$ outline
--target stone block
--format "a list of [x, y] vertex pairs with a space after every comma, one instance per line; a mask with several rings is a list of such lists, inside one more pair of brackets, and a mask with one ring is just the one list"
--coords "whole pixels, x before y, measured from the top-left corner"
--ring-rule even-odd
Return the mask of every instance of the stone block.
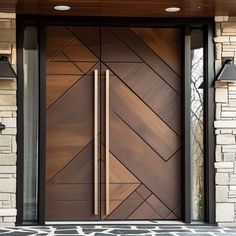
[[228, 201], [228, 197], [229, 187], [227, 186], [216, 186], [216, 202], [226, 202]]
[[222, 118], [226, 117], [231, 118], [236, 118], [236, 112], [222, 112], [221, 114]]
[[216, 59], [221, 60], [222, 51], [222, 47], [221, 43], [217, 43], [215, 44], [216, 52]]
[[6, 178], [4, 179], [8, 178], [12, 178], [13, 176], [13, 174], [12, 173], [8, 174], [4, 174], [0, 173], [0, 179]]
[[1, 135], [0, 136], [0, 146], [11, 146], [11, 136]]
[[219, 121], [215, 121], [214, 124], [215, 128], [236, 128], [236, 121], [234, 120], [221, 120]]
[[2, 134], [7, 135], [16, 135], [17, 133], [17, 129], [15, 128], [7, 128], [4, 130], [2, 130]]
[[0, 111], [0, 117], [4, 117], [11, 118], [12, 116], [12, 112], [10, 111]]
[[[16, 96], [14, 95], [0, 95], [0, 106], [5, 106], [16, 105]], [[1, 87], [1, 83], [0, 85]]]
[[12, 138], [12, 152], [15, 153], [17, 152], [17, 147], [16, 138], [14, 135]]
[[16, 173], [16, 166], [0, 166], [0, 174], [6, 174], [10, 173], [13, 174], [11, 173]]
[[216, 203], [216, 222], [234, 222], [234, 209], [235, 211], [234, 203]]
[[215, 181], [217, 185], [228, 185], [229, 183], [229, 174], [227, 173], [216, 173], [215, 177]]
[[[217, 75], [220, 71], [222, 67], [222, 60], [215, 60], [215, 72]], [[219, 82], [221, 81], [217, 81], [215, 82]]]
[[229, 29], [236, 29], [236, 22], [231, 22], [233, 21], [229, 22], [222, 22], [221, 25], [222, 29], [226, 30]]
[[230, 23], [232, 21], [236, 21], [236, 17], [232, 16], [230, 16], [229, 19]]
[[230, 186], [236, 185], [236, 177], [234, 177], [230, 176], [229, 181]]
[[233, 169], [227, 168], [225, 169], [223, 168], [219, 169], [217, 169], [217, 172], [220, 173], [226, 173], [233, 174], [234, 173], [234, 169], [232, 168]]
[[232, 52], [236, 51], [236, 45], [231, 44], [229, 45], [223, 45], [223, 49], [222, 50], [226, 52], [230, 52], [234, 51]]
[[228, 101], [228, 90], [225, 88], [217, 88], [215, 91], [215, 101], [219, 103], [227, 103]]
[[5, 89], [6, 90], [16, 90], [16, 80], [12, 80], [6, 81], [8, 80], [1, 80], [0, 82], [0, 86], [1, 90]]
[[235, 153], [225, 153], [223, 154], [224, 160], [224, 161], [228, 162], [232, 162], [235, 161]]
[[5, 19], [15, 19], [16, 18], [16, 14], [14, 13], [8, 13], [0, 12], [0, 18]]
[[[0, 29], [0, 42], [6, 42], [10, 43], [8, 42], [12, 43], [16, 42], [16, 33], [14, 29]], [[223, 36], [226, 37], [228, 36]]]
[[0, 95], [16, 95], [16, 91], [12, 90], [0, 90]]
[[[223, 144], [222, 149], [226, 149], [224, 150], [229, 149], [235, 149], [236, 151], [236, 144], [231, 144], [227, 145], [224, 145]], [[224, 151], [223, 150], [223, 152], [224, 152]]]
[[[229, 37], [227, 36], [219, 36], [214, 38], [214, 42], [217, 43], [229, 42]], [[1, 33], [0, 36], [1, 38]]]
[[1, 179], [0, 184], [0, 192], [11, 193], [15, 193], [16, 191], [16, 179], [12, 178], [13, 179]]
[[215, 154], [216, 160], [217, 162], [221, 162], [222, 160], [222, 147], [220, 145], [216, 145]]
[[3, 118], [2, 121], [3, 124], [8, 128], [16, 128], [16, 118]]
[[216, 106], [215, 112], [216, 120], [220, 120], [221, 118], [221, 104], [217, 103]]
[[225, 145], [222, 149], [222, 152], [225, 153], [232, 153], [236, 152], [236, 149], [234, 148], [224, 148], [226, 147]]
[[10, 199], [10, 194], [8, 193], [0, 193], [0, 201], [9, 201]]
[[220, 134], [221, 135], [217, 135], [216, 138], [216, 143], [221, 145], [222, 144], [235, 144], [235, 137], [234, 135]]
[[15, 227], [15, 223], [9, 223], [3, 222], [3, 219], [1, 225], [3, 227]]
[[229, 16], [215, 16], [215, 22], [220, 22], [229, 21]]
[[3, 222], [8, 223], [14, 223], [16, 221], [16, 217], [3, 217]]
[[[228, 89], [228, 83], [227, 82], [215, 81], [215, 88], [223, 88]], [[226, 104], [221, 105], [223, 106]], [[221, 61], [220, 62], [221, 64]]]
[[11, 43], [6, 43], [0, 42], [0, 54], [9, 54], [7, 55], [11, 54]]
[[234, 163], [232, 162], [218, 162], [214, 164], [216, 169], [221, 169], [219, 168], [224, 169], [229, 169], [234, 168]]
[[17, 212], [16, 209], [0, 209], [0, 216], [5, 217], [15, 217]]
[[232, 201], [232, 199], [236, 200], [236, 191], [232, 190], [233, 191], [229, 191], [229, 197]]
[[222, 52], [222, 57], [234, 57], [235, 53], [234, 52], [230, 52], [228, 51], [226, 52]]
[[13, 19], [11, 21], [12, 25], [11, 26], [12, 29], [16, 29], [16, 21], [17, 20]]
[[220, 134], [232, 134], [233, 132], [233, 130], [231, 129], [222, 129], [221, 131], [220, 129]]
[[17, 107], [15, 106], [0, 106], [0, 111], [16, 111], [17, 109]]
[[222, 35], [221, 28], [221, 24], [219, 23], [215, 23], [215, 34], [217, 37]]
[[230, 42], [236, 42], [236, 36], [231, 36], [230, 38]]
[[0, 19], [0, 29], [11, 29], [12, 28], [12, 24], [11, 19]]

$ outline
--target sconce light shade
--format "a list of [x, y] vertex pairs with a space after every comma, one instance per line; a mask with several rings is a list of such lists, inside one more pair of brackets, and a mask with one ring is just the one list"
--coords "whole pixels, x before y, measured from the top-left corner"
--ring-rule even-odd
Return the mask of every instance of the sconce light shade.
[[227, 82], [236, 82], [236, 65], [233, 64], [232, 60], [227, 60], [225, 63], [225, 64], [217, 79], [218, 81]]
[[9, 80], [9, 79], [11, 80], [16, 78], [16, 75], [12, 67], [7, 58], [8, 57], [2, 56], [0, 54], [0, 80]]

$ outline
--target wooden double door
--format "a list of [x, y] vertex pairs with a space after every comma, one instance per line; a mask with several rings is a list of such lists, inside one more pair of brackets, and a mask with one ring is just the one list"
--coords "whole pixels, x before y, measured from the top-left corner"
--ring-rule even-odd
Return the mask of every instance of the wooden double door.
[[46, 190], [45, 194], [46, 202], [46, 221], [83, 220], [98, 220], [102, 219], [115, 220], [148, 220], [155, 219], [180, 220], [182, 211], [181, 196], [181, 167], [182, 159], [181, 150], [182, 146], [181, 139], [181, 30], [176, 28], [85, 27], [77, 27], [51, 26], [47, 28], [46, 67], [46, 103], [47, 107], [46, 118]]

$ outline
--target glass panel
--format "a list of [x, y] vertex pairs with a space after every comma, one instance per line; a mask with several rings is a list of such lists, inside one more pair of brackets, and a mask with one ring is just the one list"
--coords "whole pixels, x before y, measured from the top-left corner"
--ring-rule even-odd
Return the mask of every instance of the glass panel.
[[204, 57], [203, 38], [203, 34], [201, 30], [193, 30], [191, 36], [191, 52], [192, 56], [191, 81], [191, 156], [192, 160], [191, 164], [192, 178], [192, 220], [204, 221], [204, 136], [203, 113], [204, 79]]
[[38, 186], [37, 182], [38, 172], [38, 78], [39, 73], [38, 68], [38, 53], [37, 30], [35, 27], [26, 27], [24, 34], [24, 47], [23, 51], [24, 73], [24, 195], [24, 199], [23, 221], [37, 221], [37, 191]]

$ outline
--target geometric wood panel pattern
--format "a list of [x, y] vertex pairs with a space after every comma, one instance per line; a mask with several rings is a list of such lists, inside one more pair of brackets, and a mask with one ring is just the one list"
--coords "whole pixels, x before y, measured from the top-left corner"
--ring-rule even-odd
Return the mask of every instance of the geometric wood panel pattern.
[[[181, 120], [181, 30], [177, 29], [112, 27], [48, 27], [47, 38], [47, 115], [46, 192], [46, 220], [57, 220], [132, 219], [181, 219], [181, 165], [182, 161]], [[100, 125], [99, 130], [100, 134], [99, 181], [99, 191], [100, 195], [99, 204], [99, 216], [95, 217], [93, 213], [93, 111], [93, 70], [97, 68], [100, 72], [100, 101], [99, 109]], [[110, 72], [110, 169], [110, 192], [110, 215], [105, 215], [105, 160], [104, 156], [105, 144], [105, 80], [104, 73], [107, 68]]]
[[[103, 67], [110, 70], [110, 156], [110, 160], [115, 158], [116, 162], [126, 168], [126, 173], [117, 174], [116, 183], [110, 176], [110, 201], [111, 213], [107, 215], [103, 214], [102, 219], [130, 219], [134, 220], [141, 219], [181, 219], [181, 149], [182, 145], [181, 140], [181, 58], [179, 52], [181, 48], [181, 30], [175, 29], [125, 28], [114, 28], [103, 27], [101, 31], [101, 59]], [[124, 176], [132, 175], [140, 182], [123, 181]], [[109, 173], [116, 172], [116, 165], [110, 164]], [[114, 191], [114, 184], [116, 188], [120, 181], [119, 190]], [[166, 41], [167, 33], [172, 40]], [[104, 205], [102, 196], [102, 206]]]
[[[77, 38], [76, 33], [78, 33], [67, 27], [54, 27], [47, 27], [47, 63], [46, 68], [47, 72], [46, 87], [47, 114], [46, 141], [46, 220], [95, 220], [100, 218], [93, 214], [93, 207], [94, 203], [93, 194], [93, 95], [93, 71], [99, 68], [99, 58], [93, 53]], [[97, 34], [97, 46], [100, 43], [99, 34]]]

